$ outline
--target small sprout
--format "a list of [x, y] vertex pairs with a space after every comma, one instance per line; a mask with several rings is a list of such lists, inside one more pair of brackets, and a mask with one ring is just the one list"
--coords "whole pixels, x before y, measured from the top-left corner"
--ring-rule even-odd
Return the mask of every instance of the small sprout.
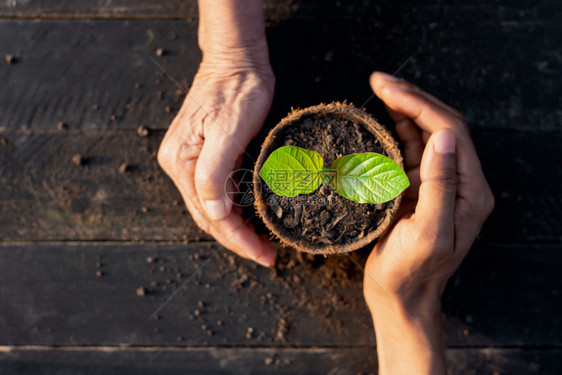
[[371, 152], [350, 154], [337, 159], [332, 163], [331, 168], [325, 168], [322, 156], [316, 152], [293, 146], [284, 146], [271, 153], [259, 173], [271, 190], [278, 195], [291, 197], [301, 194], [310, 194], [323, 184], [329, 185], [342, 196], [355, 202], [377, 204], [392, 200], [406, 189], [410, 184], [406, 174], [398, 164], [386, 156]]

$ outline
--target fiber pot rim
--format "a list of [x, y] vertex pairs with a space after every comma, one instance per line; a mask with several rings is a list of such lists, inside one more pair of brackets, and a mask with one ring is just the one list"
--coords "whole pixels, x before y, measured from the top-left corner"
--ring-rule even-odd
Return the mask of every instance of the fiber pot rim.
[[392, 208], [386, 210], [386, 215], [380, 225], [361, 239], [345, 245], [330, 245], [310, 247], [305, 243], [300, 243], [282, 234], [272, 220], [267, 210], [268, 205], [262, 197], [261, 178], [258, 173], [269, 155], [274, 150], [268, 151], [280, 130], [291, 125], [300, 120], [303, 116], [335, 114], [359, 124], [376, 137], [381, 144], [388, 156], [403, 168], [403, 159], [397, 142], [387, 129], [382, 126], [369, 114], [364, 110], [347, 103], [334, 102], [329, 104], [322, 104], [302, 109], [294, 109], [271, 130], [262, 144], [259, 157], [254, 166], [253, 181], [253, 190], [255, 198], [254, 204], [258, 214], [268, 228], [283, 244], [292, 246], [301, 251], [316, 254], [344, 254], [364, 247], [382, 235], [388, 228], [399, 207], [403, 193], [392, 200], [394, 204]]

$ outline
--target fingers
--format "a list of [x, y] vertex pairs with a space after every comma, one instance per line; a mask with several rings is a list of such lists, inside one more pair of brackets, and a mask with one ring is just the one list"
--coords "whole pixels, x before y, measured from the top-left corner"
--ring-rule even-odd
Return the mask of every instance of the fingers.
[[178, 146], [176, 142], [179, 138], [171, 137], [173, 142], [163, 142], [158, 155], [159, 163], [172, 180], [180, 192], [188, 210], [196, 223], [201, 229], [215, 237], [223, 246], [245, 258], [253, 260], [264, 266], [272, 266], [275, 261], [275, 251], [267, 241], [259, 237], [254, 231], [250, 223], [244, 222], [240, 209], [231, 209], [228, 215], [218, 220], [210, 220], [207, 216], [198, 197], [198, 192], [195, 185], [195, 172], [198, 161], [198, 156], [203, 148], [198, 144], [193, 145], [184, 143]]
[[403, 115], [411, 119], [422, 129], [431, 133], [439, 129], [446, 128], [455, 128], [457, 131], [464, 127], [458, 112], [440, 102], [436, 103], [437, 99], [430, 100], [429, 95], [414, 85], [383, 73], [375, 72], [371, 77], [370, 82], [373, 89], [378, 97], [390, 108], [394, 111]]
[[455, 205], [457, 190], [456, 151], [456, 139], [454, 131], [446, 128], [433, 134], [429, 140], [422, 158], [420, 173], [421, 182], [418, 201], [415, 211], [415, 220], [423, 226], [423, 231], [431, 238], [438, 238], [442, 240], [450, 240], [454, 235]]
[[405, 164], [409, 170], [420, 166], [424, 145], [422, 139], [420, 130], [410, 119], [403, 115], [394, 111], [387, 107], [387, 109], [391, 117], [395, 122], [396, 127], [395, 128], [398, 135], [404, 147]]
[[207, 217], [211, 220], [219, 220], [225, 218], [230, 214], [232, 207], [232, 202], [226, 193], [226, 184], [229, 180], [229, 177], [234, 169], [238, 156], [243, 152], [245, 145], [240, 145], [228, 135], [224, 134], [218, 134], [206, 139], [200, 153], [195, 170], [195, 184], [200, 201]]
[[422, 129], [422, 141], [427, 142], [432, 133], [444, 128], [452, 129], [455, 133], [457, 145], [456, 150], [458, 173], [459, 177], [463, 182], [459, 190], [459, 195], [464, 195], [470, 200], [477, 198], [474, 194], [483, 193], [479, 187], [485, 185], [485, 178], [467, 127], [457, 111], [444, 104], [415, 86], [403, 80], [398, 79], [376, 71], [371, 77], [371, 84], [373, 88], [378, 88], [375, 92], [380, 99], [384, 101], [385, 105], [394, 111], [411, 119]]
[[255, 232], [250, 222], [243, 219], [240, 213], [241, 209], [232, 209], [230, 213], [225, 218], [218, 220], [209, 220], [196, 196], [192, 192], [195, 188], [193, 172], [186, 171], [180, 179], [173, 179], [181, 194], [191, 215], [201, 229], [210, 234], [222, 245], [240, 256], [254, 261], [263, 266], [269, 267], [275, 264], [275, 251], [268, 241], [258, 236]]
[[221, 220], [212, 223], [212, 229], [211, 234], [224, 246], [228, 248], [244, 258], [250, 259], [263, 266], [269, 267], [273, 265], [275, 261], [275, 251], [268, 241], [262, 238], [256, 234], [252, 226], [249, 222], [245, 222], [241, 216], [232, 212], [229, 216]]

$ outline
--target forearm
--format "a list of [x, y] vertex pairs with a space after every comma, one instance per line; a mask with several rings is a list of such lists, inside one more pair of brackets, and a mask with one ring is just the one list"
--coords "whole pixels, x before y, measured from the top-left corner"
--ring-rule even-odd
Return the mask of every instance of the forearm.
[[396, 306], [391, 307], [385, 306], [378, 309], [373, 309], [373, 320], [375, 327], [380, 375], [411, 374], [422, 375], [427, 374], [435, 375], [446, 374], [444, 359], [444, 330], [440, 313], [436, 312], [428, 316], [421, 317], [409, 315]]
[[200, 17], [199, 30], [199, 44], [203, 54], [203, 61], [219, 62], [226, 65], [234, 64], [238, 66], [242, 64], [257, 65], [269, 65], [269, 61], [263, 15], [263, 0], [198, 0]]

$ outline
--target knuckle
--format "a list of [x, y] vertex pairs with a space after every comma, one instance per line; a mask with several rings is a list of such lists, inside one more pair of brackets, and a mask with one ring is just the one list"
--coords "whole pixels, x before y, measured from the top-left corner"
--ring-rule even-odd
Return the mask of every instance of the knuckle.
[[198, 227], [205, 232], [209, 234], [212, 234], [212, 227], [210, 223], [204, 219], [202, 218], [194, 218], [194, 220]]
[[204, 167], [199, 167], [201, 168], [197, 168], [195, 175], [195, 180], [197, 185], [205, 187], [210, 187], [217, 186], [218, 182], [218, 178], [214, 175], [206, 168]]
[[442, 170], [442, 174], [436, 179], [435, 189], [437, 189], [440, 193], [447, 194], [452, 194], [456, 193], [457, 187], [457, 177], [455, 169], [452, 167], [447, 167]]
[[400, 79], [400, 80], [393, 84], [393, 86], [402, 90], [406, 90], [418, 93], [422, 90], [417, 86], [403, 79]]
[[488, 188], [488, 192], [487, 192], [484, 206], [484, 210], [486, 218], [491, 214], [495, 206], [495, 198], [490, 188]]
[[169, 145], [166, 141], [163, 141], [158, 151], [157, 155], [157, 159], [158, 163], [162, 169], [166, 171], [170, 170], [171, 164], [171, 162], [173, 159], [171, 147]]

